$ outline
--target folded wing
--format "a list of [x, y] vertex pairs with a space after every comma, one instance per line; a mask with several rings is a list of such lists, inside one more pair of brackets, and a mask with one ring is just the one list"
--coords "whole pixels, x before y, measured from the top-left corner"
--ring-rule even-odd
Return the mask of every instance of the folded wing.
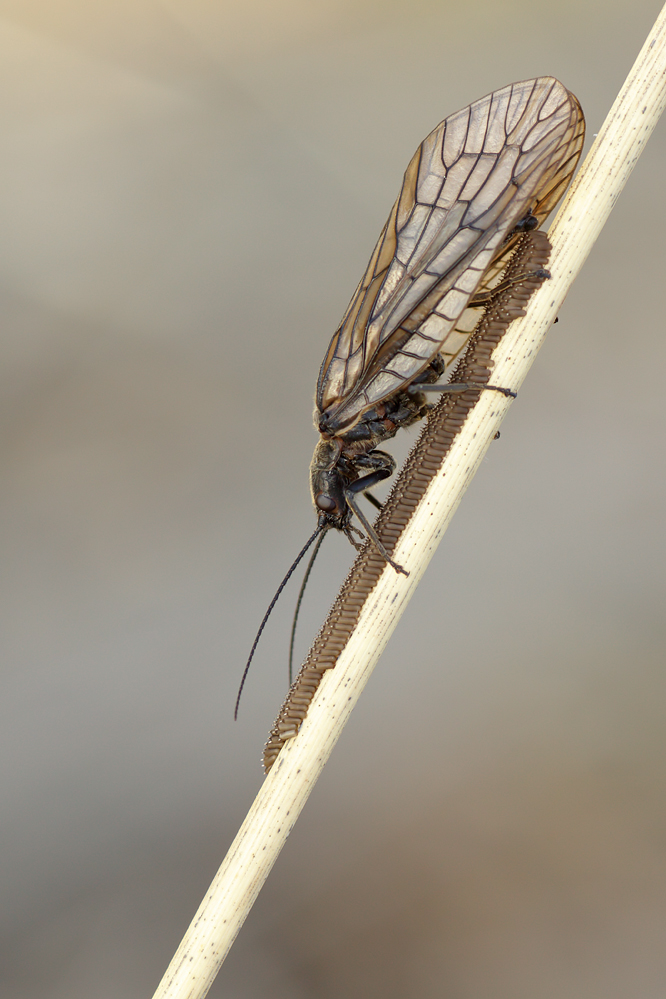
[[331, 434], [350, 429], [366, 411], [410, 383], [439, 351], [448, 364], [463, 347], [474, 325], [467, 305], [474, 294], [490, 288], [497, 281], [513, 247], [512, 230], [531, 211], [541, 224], [565, 191], [580, 156], [584, 138], [584, 119], [578, 100], [555, 78], [545, 77], [510, 85], [485, 97], [441, 122], [420, 145], [407, 169], [399, 195], [341, 325], [333, 337], [319, 374], [316, 399], [320, 423]]

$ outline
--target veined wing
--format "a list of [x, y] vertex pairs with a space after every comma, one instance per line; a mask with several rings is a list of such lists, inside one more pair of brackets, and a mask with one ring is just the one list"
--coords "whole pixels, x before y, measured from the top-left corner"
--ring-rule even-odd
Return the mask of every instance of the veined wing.
[[351, 428], [366, 411], [414, 380], [438, 351], [449, 361], [462, 349], [470, 331], [468, 303], [476, 291], [490, 289], [498, 279], [513, 247], [512, 230], [530, 211], [541, 223], [561, 197], [577, 164], [584, 138], [584, 118], [578, 101], [554, 78], [544, 77], [511, 85], [485, 97], [444, 120], [422, 143], [408, 166], [399, 195], [341, 325], [333, 337], [319, 374], [316, 399], [321, 425], [334, 434]]

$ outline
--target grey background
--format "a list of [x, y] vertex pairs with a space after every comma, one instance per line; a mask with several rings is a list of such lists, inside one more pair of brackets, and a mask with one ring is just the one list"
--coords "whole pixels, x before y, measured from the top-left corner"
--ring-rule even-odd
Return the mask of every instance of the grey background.
[[[230, 718], [238, 680], [253, 634], [278, 581], [314, 525], [306, 474], [315, 437], [311, 422], [314, 381], [324, 350], [364, 267], [416, 145], [443, 116], [510, 81], [553, 73], [577, 94], [596, 133], [660, 6], [645, 0], [560, 2], [305, 0], [57, 0], [0, 0], [0, 212], [3, 637], [0, 749], [2, 992], [17, 999], [150, 997], [262, 780], [260, 751], [285, 689], [285, 650], [294, 590], [284, 598], [258, 655], [236, 726]], [[492, 999], [661, 997], [666, 987], [665, 638], [664, 505], [664, 124], [641, 159], [534, 367], [210, 994], [224, 996]], [[299, 647], [303, 654], [353, 556], [343, 538], [328, 540], [304, 607]]]

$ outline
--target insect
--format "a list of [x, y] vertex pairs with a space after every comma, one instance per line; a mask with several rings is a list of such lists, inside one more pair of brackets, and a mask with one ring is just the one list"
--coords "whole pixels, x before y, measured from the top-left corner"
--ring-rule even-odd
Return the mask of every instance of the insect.
[[401, 191], [377, 243], [365, 273], [328, 348], [320, 370], [316, 392], [315, 425], [320, 434], [310, 468], [311, 491], [320, 531], [337, 528], [356, 546], [351, 519], [354, 513], [386, 561], [404, 572], [390, 559], [356, 500], [368, 490], [395, 471], [394, 458], [376, 446], [427, 414], [426, 392], [465, 388], [435, 384], [466, 343], [481, 308], [486, 306], [500, 287], [499, 279], [520, 232], [539, 227], [562, 196], [578, 162], [584, 139], [584, 117], [578, 100], [555, 78], [542, 77], [510, 85], [490, 94], [444, 120], [421, 143], [406, 170]]
[[[271, 602], [254, 641], [239, 690], [236, 712], [248, 668], [267, 620], [284, 586], [311, 545], [333, 527], [343, 532], [356, 548], [362, 547], [353, 535], [364, 535], [351, 523], [354, 514], [383, 558], [399, 572], [406, 571], [391, 559], [357, 501], [360, 494], [381, 508], [369, 490], [396, 470], [394, 458], [377, 446], [428, 413], [427, 392], [464, 390], [468, 385], [439, 385], [439, 379], [465, 346], [482, 310], [505, 288], [501, 277], [521, 233], [539, 227], [561, 198], [575, 170], [584, 142], [585, 120], [578, 100], [556, 78], [541, 77], [503, 87], [445, 119], [424, 139], [408, 165], [400, 192], [361, 280], [323, 359], [316, 387], [315, 426], [320, 435], [310, 467], [310, 485], [318, 526], [296, 559]], [[514, 395], [501, 387], [487, 385], [490, 389]]]

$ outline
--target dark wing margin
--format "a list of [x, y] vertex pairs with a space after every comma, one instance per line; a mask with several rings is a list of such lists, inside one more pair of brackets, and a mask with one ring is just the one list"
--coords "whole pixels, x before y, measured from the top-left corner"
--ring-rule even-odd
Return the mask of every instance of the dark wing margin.
[[369, 262], [368, 267], [329, 346], [317, 380], [317, 416], [332, 434], [350, 429], [366, 411], [411, 382], [439, 351], [449, 364], [464, 346], [472, 327], [468, 307], [472, 294], [493, 288], [518, 237], [511, 235], [516, 225], [530, 212], [542, 223], [563, 194], [577, 165], [584, 139], [584, 117], [577, 99], [555, 78], [543, 77], [510, 85], [483, 98], [444, 120], [421, 143], [405, 172], [402, 188]]

